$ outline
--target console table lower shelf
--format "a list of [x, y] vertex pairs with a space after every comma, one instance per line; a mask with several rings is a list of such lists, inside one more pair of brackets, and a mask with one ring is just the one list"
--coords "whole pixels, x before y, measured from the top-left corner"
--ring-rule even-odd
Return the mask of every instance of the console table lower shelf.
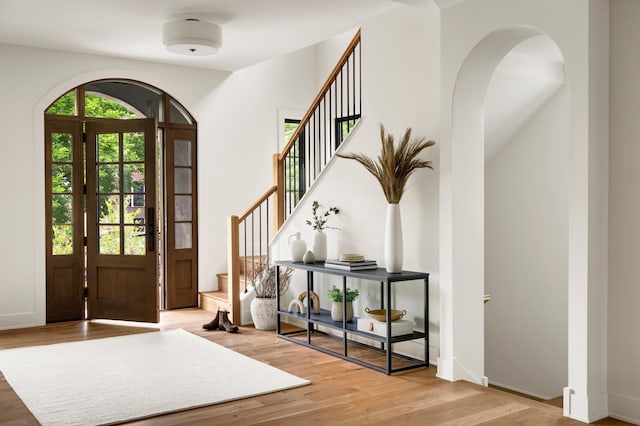
[[358, 364], [387, 374], [418, 368], [429, 367], [428, 361], [398, 353], [393, 351], [392, 344], [414, 340], [420, 340], [427, 344], [425, 333], [414, 331], [410, 333], [391, 337], [382, 336], [357, 329], [358, 318], [354, 316], [351, 322], [334, 321], [329, 310], [321, 309], [319, 314], [311, 313], [309, 318], [304, 314], [289, 312], [285, 310], [278, 310], [279, 315], [301, 320], [306, 324], [306, 328], [292, 326], [281, 329], [278, 337]]

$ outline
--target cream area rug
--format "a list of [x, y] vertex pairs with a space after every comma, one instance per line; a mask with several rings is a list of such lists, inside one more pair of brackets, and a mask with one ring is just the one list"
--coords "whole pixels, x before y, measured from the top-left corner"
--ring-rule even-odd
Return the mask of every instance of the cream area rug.
[[116, 337], [5, 350], [0, 351], [0, 370], [19, 397], [42, 425], [90, 425], [107, 424], [142, 418], [259, 395], [304, 385], [310, 382], [240, 354], [181, 329]]

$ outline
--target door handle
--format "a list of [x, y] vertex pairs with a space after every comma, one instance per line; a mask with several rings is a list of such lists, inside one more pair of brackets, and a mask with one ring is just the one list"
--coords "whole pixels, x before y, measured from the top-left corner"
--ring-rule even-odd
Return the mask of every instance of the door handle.
[[150, 253], [155, 251], [155, 234], [154, 230], [155, 226], [155, 210], [152, 206], [147, 209], [147, 249]]

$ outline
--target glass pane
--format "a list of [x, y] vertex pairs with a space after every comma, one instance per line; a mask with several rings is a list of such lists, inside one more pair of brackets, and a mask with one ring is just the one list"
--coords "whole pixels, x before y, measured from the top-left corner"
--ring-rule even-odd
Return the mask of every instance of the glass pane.
[[108, 226], [100, 225], [99, 228], [99, 254], [120, 254], [120, 226]]
[[109, 196], [99, 196], [98, 199], [99, 215], [98, 222], [104, 224], [117, 224], [121, 223], [120, 218], [120, 196], [116, 195], [111, 195]]
[[192, 197], [189, 195], [175, 195], [175, 221], [188, 221], [192, 220]]
[[135, 226], [125, 226], [125, 236], [124, 245], [125, 255], [146, 255], [146, 242], [145, 227]]
[[85, 95], [85, 116], [90, 117], [94, 117], [116, 119], [122, 119], [139, 118], [136, 112], [129, 109], [125, 103], [119, 102], [119, 99], [110, 99], [94, 92], [89, 92], [89, 85], [87, 85]]
[[54, 133], [51, 135], [52, 139], [52, 143], [51, 158], [53, 162], [72, 162], [72, 135], [65, 133]]
[[186, 249], [192, 247], [191, 228], [192, 227], [191, 223], [175, 223], [175, 249]]
[[187, 168], [174, 168], [174, 192], [177, 193], [188, 194], [192, 193], [191, 182], [191, 169]]
[[145, 149], [144, 133], [140, 132], [136, 132], [132, 133], [123, 133], [123, 151], [124, 161], [144, 161], [144, 147]]
[[52, 184], [51, 193], [68, 193], [72, 192], [72, 173], [73, 169], [72, 165], [68, 164], [52, 164]]
[[52, 227], [52, 255], [62, 255], [73, 254], [73, 227], [69, 225], [57, 225]]
[[124, 224], [144, 224], [145, 220], [144, 195], [140, 194], [130, 194], [125, 196], [125, 201]]
[[137, 163], [133, 164], [124, 164], [123, 168], [124, 174], [124, 181], [123, 192], [144, 193], [145, 189], [144, 183], [145, 181], [145, 167], [144, 163]]
[[46, 111], [47, 114], [66, 115], [72, 116], [76, 114], [75, 90], [72, 90], [56, 100]]
[[170, 120], [168, 120], [172, 123], [187, 124], [193, 124], [193, 121], [187, 112], [179, 105], [172, 99], [170, 102]]
[[175, 140], [174, 145], [174, 166], [191, 166], [191, 142], [183, 140]]
[[97, 135], [97, 143], [96, 147], [97, 153], [97, 161], [101, 163], [110, 162], [118, 162], [120, 158], [119, 149], [119, 133], [114, 133], [112, 134], [101, 134]]
[[109, 193], [120, 192], [119, 171], [119, 166], [116, 164], [110, 164], [106, 165], [98, 165], [97, 168], [98, 181], [97, 185], [98, 189], [98, 193]]
[[52, 195], [52, 224], [68, 224], [72, 223], [72, 195]]
[[107, 109], [104, 105], [100, 108], [94, 107], [92, 104], [91, 108], [87, 107], [88, 111], [87, 115], [107, 117], [108, 118], [120, 118], [124, 116], [139, 118], [148, 118], [157, 117], [159, 121], [163, 121], [162, 112], [162, 93], [156, 89], [134, 82], [111, 80], [104, 80], [90, 83], [85, 86], [85, 91], [89, 94], [86, 98], [89, 103], [95, 103], [106, 104], [105, 101], [110, 100], [111, 104]]

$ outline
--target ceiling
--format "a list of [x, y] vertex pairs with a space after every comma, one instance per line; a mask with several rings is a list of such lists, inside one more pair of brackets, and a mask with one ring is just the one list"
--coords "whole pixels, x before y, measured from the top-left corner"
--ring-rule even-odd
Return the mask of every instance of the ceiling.
[[[455, 3], [461, 0], [219, 0], [55, 0], [0, 0], [0, 43], [13, 44], [174, 64], [233, 71], [309, 46], [356, 27], [365, 19], [403, 3], [414, 6], [432, 8]], [[194, 18], [221, 25], [223, 34], [223, 46], [217, 54], [204, 57], [191, 57], [168, 52], [162, 42], [162, 27], [165, 22]]]

